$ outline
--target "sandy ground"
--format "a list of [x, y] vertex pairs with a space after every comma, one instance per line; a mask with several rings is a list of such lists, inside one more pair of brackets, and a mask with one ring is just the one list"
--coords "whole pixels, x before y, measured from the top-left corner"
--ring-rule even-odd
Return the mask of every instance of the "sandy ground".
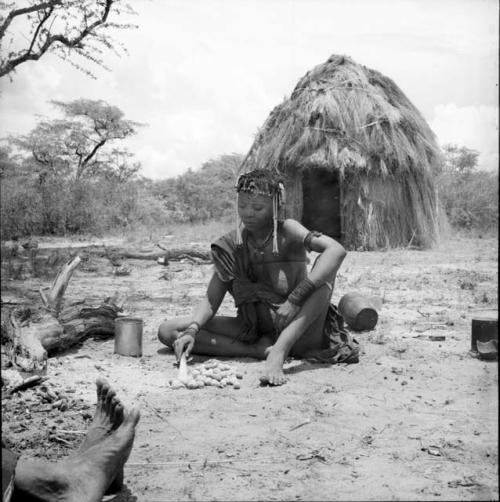
[[[240, 387], [171, 390], [166, 383], [177, 374], [172, 353], [157, 342], [156, 331], [161, 320], [188, 313], [203, 294], [212, 266], [172, 261], [167, 268], [150, 261], [128, 260], [132, 275], [115, 277], [107, 260], [93, 259], [99, 270], [93, 272], [77, 269], [65, 294], [68, 301], [88, 296], [100, 300], [118, 290], [127, 295], [126, 312], [144, 319], [143, 357], [131, 358], [114, 354], [114, 340], [89, 339], [76, 348], [49, 360], [49, 384], [74, 401], [68, 411], [49, 410], [39, 402], [34, 388], [2, 402], [2, 434], [22, 453], [53, 459], [65, 457], [81, 440], [81, 435], [95, 402], [94, 380], [101, 374], [113, 385], [126, 405], [137, 405], [142, 409], [135, 445], [125, 471], [126, 487], [114, 501], [240, 500], [498, 500], [498, 362], [481, 361], [469, 354], [471, 319], [477, 309], [497, 308], [497, 239], [452, 240], [431, 251], [350, 252], [341, 269], [332, 300], [336, 304], [343, 294], [354, 291], [383, 298], [376, 330], [355, 334], [363, 349], [359, 363], [354, 365], [325, 366], [290, 360], [285, 366], [290, 382], [279, 388], [259, 387], [260, 362], [249, 359], [234, 360], [229, 363], [244, 374]], [[23, 291], [29, 296], [51, 281], [29, 278], [2, 282], [2, 299]], [[225, 299], [221, 312], [234, 313], [231, 302]], [[445, 341], [431, 341], [429, 335], [445, 335]], [[195, 366], [207, 358], [195, 358]]]

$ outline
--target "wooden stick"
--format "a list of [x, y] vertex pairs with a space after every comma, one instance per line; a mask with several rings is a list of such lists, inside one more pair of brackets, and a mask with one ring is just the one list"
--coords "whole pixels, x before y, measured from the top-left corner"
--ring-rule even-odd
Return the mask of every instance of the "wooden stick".
[[49, 307], [49, 303], [47, 297], [44, 292], [41, 286], [39, 289], [39, 292], [42, 299], [42, 301], [45, 307]]
[[48, 377], [44, 377], [37, 375], [35, 375], [24, 380], [9, 390], [9, 394], [12, 394], [18, 391], [26, 389], [39, 384], [40, 383], [48, 379]]
[[70, 442], [64, 439], [57, 436], [52, 436], [52, 438], [58, 441], [68, 445], [68, 446], [72, 446], [74, 445]]
[[168, 252], [168, 249], [167, 249], [158, 243], [155, 243], [155, 245], [164, 251]]
[[296, 430], [297, 429], [301, 427], [310, 423], [311, 423], [311, 419], [307, 419], [307, 420], [291, 428], [290, 431]]

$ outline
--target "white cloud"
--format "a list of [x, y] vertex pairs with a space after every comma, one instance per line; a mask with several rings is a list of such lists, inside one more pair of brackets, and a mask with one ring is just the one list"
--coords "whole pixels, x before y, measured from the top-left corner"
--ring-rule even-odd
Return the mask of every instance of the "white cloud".
[[499, 164], [498, 123], [499, 110], [498, 106], [469, 106], [459, 107], [454, 103], [436, 105], [434, 112], [434, 116], [429, 124], [437, 136], [440, 144], [455, 144], [480, 151], [479, 162], [479, 168], [490, 170], [498, 169]]

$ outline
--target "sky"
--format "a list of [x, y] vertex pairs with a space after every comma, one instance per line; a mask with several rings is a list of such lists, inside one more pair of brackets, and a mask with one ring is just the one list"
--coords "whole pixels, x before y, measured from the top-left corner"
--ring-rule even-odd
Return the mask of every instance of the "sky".
[[155, 180], [183, 174], [188, 168], [197, 169], [206, 161], [228, 153], [246, 153], [272, 108], [289, 96], [299, 79], [311, 68], [326, 61], [331, 54], [343, 54], [392, 78], [424, 116], [442, 145], [451, 143], [480, 151], [479, 168], [498, 169], [498, 67], [499, 7], [497, 0], [130, 0], [138, 15], [130, 19], [138, 28], [117, 33], [116, 38], [125, 44], [129, 55], [106, 54], [105, 62], [111, 71], [92, 66], [96, 81], [52, 55], [20, 65], [11, 78], [0, 78], [0, 137], [28, 133], [41, 117], [56, 118], [60, 113], [49, 100], [69, 101], [81, 98], [103, 100], [120, 108], [128, 119], [147, 124], [124, 143], [142, 164], [142, 174]]

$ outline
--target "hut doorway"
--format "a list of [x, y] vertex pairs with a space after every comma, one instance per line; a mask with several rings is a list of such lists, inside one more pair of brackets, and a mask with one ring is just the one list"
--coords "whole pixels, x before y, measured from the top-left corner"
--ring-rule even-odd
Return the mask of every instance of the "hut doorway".
[[304, 169], [302, 182], [303, 192], [303, 203], [302, 222], [307, 229], [319, 231], [339, 241], [341, 237], [340, 193], [339, 177], [337, 171], [324, 168], [313, 168], [311, 169]]

